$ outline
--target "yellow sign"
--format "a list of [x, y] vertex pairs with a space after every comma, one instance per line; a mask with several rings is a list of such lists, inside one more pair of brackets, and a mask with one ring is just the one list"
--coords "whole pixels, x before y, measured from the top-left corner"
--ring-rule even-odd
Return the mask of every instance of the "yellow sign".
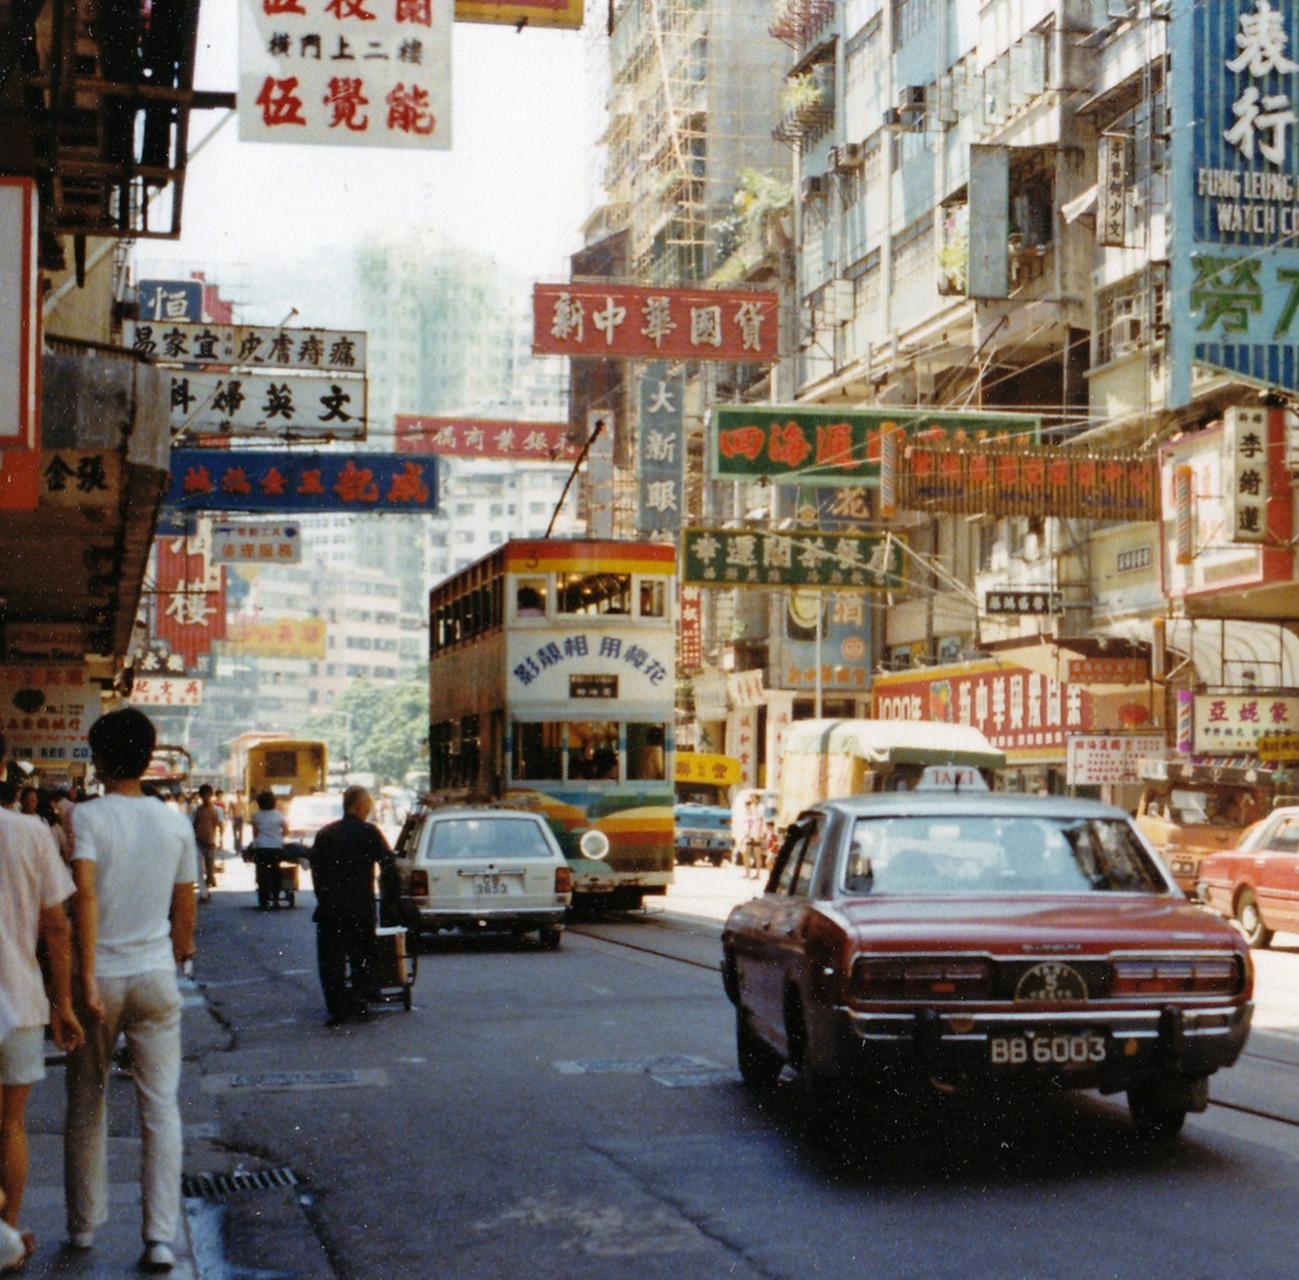
[[233, 622], [228, 625], [227, 642], [232, 651], [266, 657], [293, 657], [322, 660], [326, 657], [326, 623], [319, 619], [306, 619], [263, 622]]
[[1257, 740], [1256, 749], [1259, 759], [1264, 762], [1299, 761], [1299, 732], [1292, 731], [1261, 736]]
[[692, 752], [677, 752], [675, 759], [675, 783], [695, 783], [728, 786], [740, 783], [742, 778], [742, 766], [739, 760], [722, 755]]
[[583, 26], [584, 18], [583, 0], [516, 0], [510, 3], [489, 3], [476, 0], [455, 0], [455, 21], [510, 25], [521, 28], [525, 25], [579, 29]]

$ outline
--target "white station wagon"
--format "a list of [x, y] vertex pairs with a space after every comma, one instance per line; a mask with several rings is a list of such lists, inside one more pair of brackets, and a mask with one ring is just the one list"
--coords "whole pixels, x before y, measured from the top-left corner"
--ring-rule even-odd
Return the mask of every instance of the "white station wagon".
[[404, 825], [395, 850], [400, 876], [400, 911], [402, 922], [415, 934], [441, 930], [525, 932], [537, 931], [543, 946], [554, 948], [560, 944], [566, 912], [571, 899], [572, 872], [555, 838], [540, 814], [506, 809], [420, 807], [413, 811]]

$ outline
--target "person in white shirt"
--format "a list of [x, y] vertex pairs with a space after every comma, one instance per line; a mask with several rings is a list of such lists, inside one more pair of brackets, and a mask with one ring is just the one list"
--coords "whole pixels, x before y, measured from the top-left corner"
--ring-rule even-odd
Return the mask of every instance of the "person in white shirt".
[[84, 1046], [69, 1055], [67, 1071], [68, 1106], [65, 1140], [65, 1196], [70, 1247], [90, 1249], [94, 1230], [108, 1220], [105, 1090], [117, 1036], [126, 1035], [143, 1134], [141, 1171], [144, 1251], [138, 1266], [146, 1272], [169, 1272], [175, 1261], [171, 1246], [179, 1226], [182, 1134], [178, 1095], [181, 1062], [180, 999], [175, 966], [194, 957], [196, 851], [193, 829], [185, 816], [144, 793], [141, 782], [157, 739], [152, 721], [133, 707], [102, 715], [87, 734], [93, 764], [105, 796], [76, 807], [73, 873], [77, 888], [73, 906], [84, 1009], [93, 1022]]
[[[70, 927], [63, 904], [73, 893], [73, 883], [46, 822], [0, 808], [0, 1200], [4, 1220], [20, 1237], [24, 1259], [35, 1250], [35, 1239], [19, 1227], [28, 1167], [25, 1109], [32, 1084], [44, 1077], [44, 1027], [50, 1024], [57, 1046], [68, 1051], [81, 1043], [82, 1029], [72, 1008]], [[37, 938], [45, 940], [50, 972], [50, 1001], [37, 957]], [[0, 733], [0, 776], [4, 771], [7, 743]]]

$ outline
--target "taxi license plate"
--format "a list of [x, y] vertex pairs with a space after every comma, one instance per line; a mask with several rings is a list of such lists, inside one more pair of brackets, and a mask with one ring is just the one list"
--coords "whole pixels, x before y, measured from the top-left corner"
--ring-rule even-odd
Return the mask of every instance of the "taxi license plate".
[[502, 895], [511, 892], [508, 879], [497, 874], [481, 874], [474, 877], [474, 894], [483, 896]]
[[1014, 1066], [1031, 1064], [1059, 1068], [1088, 1066], [1104, 1062], [1106, 1058], [1106, 1039], [1095, 1032], [1029, 1032], [996, 1035], [989, 1037], [989, 1058], [992, 1065]]

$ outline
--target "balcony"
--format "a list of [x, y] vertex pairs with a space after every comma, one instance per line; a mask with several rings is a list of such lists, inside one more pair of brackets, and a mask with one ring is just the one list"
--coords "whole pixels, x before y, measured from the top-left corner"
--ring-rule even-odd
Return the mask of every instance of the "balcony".
[[835, 15], [835, 0], [790, 0], [779, 12], [775, 22], [768, 29], [770, 35], [800, 53], [806, 50], [830, 27]]

